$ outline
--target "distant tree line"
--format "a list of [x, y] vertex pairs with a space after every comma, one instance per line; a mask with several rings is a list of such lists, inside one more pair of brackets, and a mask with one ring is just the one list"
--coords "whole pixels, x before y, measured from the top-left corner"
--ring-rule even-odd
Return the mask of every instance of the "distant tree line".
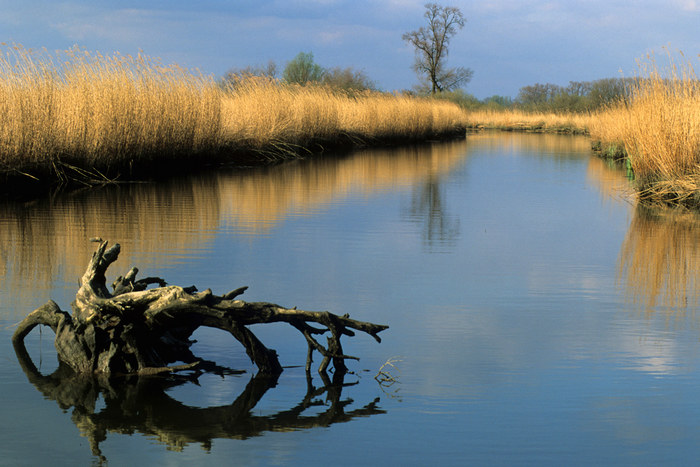
[[[449, 100], [468, 110], [485, 109], [501, 110], [516, 109], [531, 112], [585, 112], [594, 111], [626, 97], [635, 82], [636, 78], [608, 78], [592, 81], [571, 81], [565, 86], [549, 83], [538, 83], [521, 87], [515, 99], [508, 96], [494, 95], [481, 100], [461, 89], [442, 90], [434, 94], [432, 98]], [[363, 71], [350, 67], [340, 67], [326, 68], [316, 63], [311, 52], [301, 52], [287, 63], [281, 73], [275, 61], [270, 61], [265, 65], [259, 65], [229, 70], [221, 80], [223, 86], [235, 85], [238, 80], [247, 77], [262, 77], [298, 85], [319, 84], [328, 86], [333, 89], [349, 92], [355, 92], [368, 90], [377, 91], [377, 86]], [[404, 94], [429, 95], [431, 90], [415, 89]]]
[[229, 70], [222, 79], [222, 85], [226, 86], [233, 85], [240, 79], [248, 77], [262, 77], [270, 79], [280, 79], [287, 83], [300, 85], [315, 84], [325, 85], [337, 90], [352, 92], [357, 91], [378, 90], [375, 84], [363, 71], [349, 67], [344, 68], [340, 67], [326, 68], [315, 63], [312, 52], [301, 52], [287, 63], [280, 75], [277, 65], [274, 61], [270, 61], [265, 65], [250, 66], [243, 68]]
[[585, 82], [571, 81], [566, 87], [549, 83], [544, 84], [538, 83], [522, 87], [515, 99], [507, 96], [494, 95], [483, 99], [479, 99], [461, 90], [446, 92], [436, 95], [436, 98], [446, 99], [452, 101], [469, 110], [484, 109], [502, 110], [509, 109], [516, 109], [532, 112], [585, 112], [594, 111], [619, 100], [627, 97], [632, 85], [636, 82], [634, 78], [608, 78]]
[[551, 111], [558, 112], [583, 112], [592, 111], [627, 97], [628, 93], [635, 81], [635, 78], [607, 78], [594, 81], [584, 82], [572, 81], [566, 86], [561, 86], [549, 83], [545, 84], [538, 83], [520, 88], [518, 95], [515, 102], [519, 107], [525, 110]]

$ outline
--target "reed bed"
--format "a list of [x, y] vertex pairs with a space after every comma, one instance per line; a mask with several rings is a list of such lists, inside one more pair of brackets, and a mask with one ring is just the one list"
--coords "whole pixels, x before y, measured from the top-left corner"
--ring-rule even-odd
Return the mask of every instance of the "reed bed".
[[407, 141], [427, 139], [445, 134], [464, 131], [466, 113], [455, 104], [437, 100], [370, 92], [348, 94], [320, 85], [299, 86], [286, 84], [270, 79], [252, 77], [234, 84], [223, 97], [223, 124], [225, 141], [233, 147], [271, 148], [282, 147], [306, 147], [313, 143], [335, 143], [347, 141], [364, 144], [380, 141]]
[[156, 60], [143, 56], [104, 56], [76, 48], [61, 53], [33, 52], [16, 45], [7, 47], [0, 56], [0, 165], [6, 172], [17, 171], [44, 175], [51, 170], [58, 177], [65, 175], [67, 168], [80, 168], [94, 172], [114, 171], [140, 160], [202, 153], [220, 144], [221, 126], [221, 100], [212, 80], [175, 66], [164, 66]]
[[657, 202], [700, 206], [700, 83], [690, 62], [677, 65], [670, 56], [670, 66], [665, 70], [658, 69], [653, 58], [640, 66], [641, 75], [630, 88], [628, 100], [614, 105], [598, 114], [591, 128], [591, 135], [594, 140], [601, 142], [603, 150], [610, 154], [625, 157], [634, 177], [641, 199]]
[[593, 119], [592, 115], [588, 113], [572, 113], [561, 114], [555, 113], [526, 112], [515, 109], [507, 110], [479, 110], [469, 112], [467, 119], [467, 126], [471, 128], [479, 128], [496, 129], [512, 131], [522, 131], [580, 134], [587, 134]]
[[195, 165], [206, 160], [235, 160], [245, 153], [247, 162], [252, 158], [284, 157], [335, 143], [366, 144], [389, 140], [404, 141], [426, 139], [464, 129], [464, 113], [455, 103], [376, 93], [349, 95], [321, 86], [293, 86], [270, 80], [248, 78], [227, 89], [222, 88], [211, 78], [143, 55], [133, 56], [92, 54], [79, 48], [53, 53], [31, 51], [20, 46], [3, 44], [0, 54], [0, 175], [22, 174], [31, 178], [98, 181], [125, 174], [138, 176], [142, 171], [157, 170], [175, 160]]

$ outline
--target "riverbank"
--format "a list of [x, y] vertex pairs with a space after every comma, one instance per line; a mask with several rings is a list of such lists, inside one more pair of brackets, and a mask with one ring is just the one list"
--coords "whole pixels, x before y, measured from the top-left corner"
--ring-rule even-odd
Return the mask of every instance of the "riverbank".
[[446, 100], [373, 92], [348, 93], [316, 85], [297, 86], [266, 78], [246, 78], [223, 88], [211, 78], [146, 56], [104, 56], [76, 48], [60, 53], [34, 52], [18, 46], [6, 46], [0, 58], [0, 173], [0, 194], [34, 193], [58, 186], [87, 185], [153, 179], [222, 164], [243, 166], [266, 163], [328, 151], [368, 146], [404, 144], [464, 136], [466, 130], [495, 129], [499, 130], [589, 135], [601, 156], [624, 160], [643, 200], [700, 207], [700, 84], [689, 64], [661, 73], [653, 63], [641, 71], [643, 77], [633, 82], [627, 100], [595, 113], [565, 114], [483, 110], [469, 112]]
[[646, 202], [684, 206], [696, 209], [700, 208], [700, 112], [700, 84], [690, 63], [675, 64], [669, 56], [670, 65], [667, 70], [660, 70], [653, 60], [642, 66], [641, 77], [635, 81], [630, 90], [628, 101], [615, 104], [597, 116], [591, 127], [591, 136], [604, 157], [624, 160], [633, 178], [640, 199]]
[[478, 110], [467, 113], [467, 129], [492, 129], [506, 131], [518, 131], [544, 133], [574, 134], [587, 135], [594, 116], [588, 113], [576, 114], [564, 114], [533, 112], [525, 112], [517, 110]]
[[700, 83], [689, 60], [677, 62], [669, 55], [669, 67], [660, 70], [653, 58], [640, 64], [639, 77], [630, 81], [626, 99], [615, 102], [598, 112], [582, 114], [560, 114], [526, 113], [512, 110], [472, 112], [467, 117], [468, 128], [537, 132], [575, 133], [590, 135], [594, 153], [601, 157], [614, 160], [624, 165], [641, 202], [688, 207], [696, 210], [700, 209], [700, 93]]
[[104, 56], [76, 48], [62, 53], [33, 52], [18, 46], [9, 46], [0, 60], [0, 92], [5, 98], [0, 101], [0, 181], [4, 191], [44, 189], [51, 186], [71, 184], [96, 184], [116, 181], [146, 179], [210, 164], [240, 164], [263, 163], [322, 151], [332, 148], [404, 143], [465, 135], [465, 113], [455, 104], [446, 101], [377, 93], [349, 94], [319, 86], [294, 86], [271, 80], [250, 78], [224, 90], [211, 78], [144, 56]]

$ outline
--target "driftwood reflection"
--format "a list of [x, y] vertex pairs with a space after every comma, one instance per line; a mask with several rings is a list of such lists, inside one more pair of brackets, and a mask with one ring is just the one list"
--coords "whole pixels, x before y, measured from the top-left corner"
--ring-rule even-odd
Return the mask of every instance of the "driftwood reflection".
[[650, 207], [638, 204], [621, 249], [620, 260], [620, 276], [633, 300], [649, 310], [658, 307], [669, 309], [683, 309], [698, 306], [700, 294], [700, 216], [692, 212]]
[[[307, 392], [300, 402], [287, 410], [268, 415], [253, 415], [252, 411], [267, 391], [276, 386], [277, 377], [253, 376], [240, 395], [229, 405], [201, 408], [188, 406], [170, 397], [166, 391], [181, 385], [196, 384], [201, 372], [194, 372], [189, 375], [173, 375], [166, 377], [132, 377], [110, 378], [76, 375], [66, 366], [61, 365], [50, 375], [41, 375], [23, 346], [15, 349], [19, 363], [28, 379], [47, 399], [55, 400], [63, 411], [73, 408], [72, 421], [89, 441], [92, 452], [101, 461], [106, 461], [99, 446], [110, 433], [130, 434], [141, 433], [167, 445], [168, 449], [179, 451], [191, 443], [199, 443], [205, 449], [210, 449], [212, 441], [217, 438], [242, 439], [258, 436], [271, 431], [287, 431], [329, 426], [336, 423], [348, 422], [354, 418], [386, 413], [378, 405], [379, 397], [361, 407], [346, 412], [346, 407], [354, 402], [351, 398], [342, 399], [342, 389], [358, 383], [345, 383], [342, 376], [331, 378], [321, 374], [322, 386], [316, 387], [307, 372]], [[320, 413], [318, 407], [326, 408]]]

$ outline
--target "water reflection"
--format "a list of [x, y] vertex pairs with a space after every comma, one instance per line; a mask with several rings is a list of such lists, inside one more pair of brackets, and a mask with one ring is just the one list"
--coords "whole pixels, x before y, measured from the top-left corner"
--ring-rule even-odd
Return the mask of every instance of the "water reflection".
[[408, 218], [422, 225], [422, 236], [424, 244], [431, 248], [437, 245], [454, 245], [459, 236], [459, 218], [449, 214], [445, 201], [446, 197], [441, 186], [439, 174], [431, 174], [427, 179], [413, 189], [410, 206], [408, 210]]
[[[50, 297], [33, 298], [34, 275], [45, 274], [40, 280], [72, 280], [71, 291], [92, 250], [86, 241], [61, 238], [77, 222], [74, 235], [122, 238], [131, 233], [126, 267], [176, 262], [170, 251], [180, 251], [187, 265], [161, 275], [169, 279], [185, 268], [195, 276], [220, 274], [220, 282], [251, 286], [266, 296], [276, 293], [287, 304], [289, 295], [338, 311], [371, 315], [395, 329], [379, 349], [356, 345], [365, 367], [375, 370], [388, 355], [406, 355], [400, 400], [357, 386], [332, 399], [340, 412], [318, 404], [334, 390], [316, 381], [322, 394], [307, 396], [301, 375], [289, 372], [274, 389], [254, 378], [201, 376], [202, 390], [187, 380], [68, 381], [58, 373], [47, 377], [30, 372], [26, 376], [49, 399], [36, 418], [2, 440], [18, 460], [26, 454], [16, 446], [34, 432], [56, 446], [84, 451], [52, 401], [67, 410], [98, 453], [108, 453], [113, 463], [126, 463], [151, 455], [166, 458], [165, 448], [140, 438], [115, 435], [131, 431], [162, 440], [172, 450], [189, 443], [209, 445], [212, 439], [256, 436], [281, 419], [279, 427], [303, 427], [322, 411], [330, 419], [381, 413], [373, 398], [381, 396], [385, 416], [280, 437], [275, 447], [259, 436], [251, 442], [220, 442], [206, 455], [195, 449], [163, 460], [177, 463], [236, 458], [301, 464], [332, 455], [339, 439], [352, 439], [358, 464], [450, 463], [459, 458], [467, 464], [564, 463], [574, 457], [598, 464], [603, 458], [624, 464], [644, 459], [689, 459], [696, 453], [698, 433], [695, 417], [698, 357], [697, 320], [687, 310], [695, 300], [698, 223], [684, 214], [646, 210], [615, 201], [628, 185], [625, 175], [590, 155], [587, 139], [567, 136], [483, 134], [455, 144], [443, 155], [439, 146], [313, 160], [239, 174], [217, 173], [162, 185], [125, 186], [17, 207], [0, 207], [0, 255], [0, 294], [12, 280], [28, 305], [12, 311], [1, 298], [0, 313], [24, 314]], [[16, 396], [27, 383], [12, 357], [2, 372], [6, 418], [21, 419], [36, 406], [39, 393]], [[634, 300], [657, 309], [681, 312], [640, 316], [621, 295], [616, 278]], [[303, 360], [305, 350], [290, 341], [282, 353], [293, 361]], [[218, 356], [227, 355], [229, 344], [212, 340], [203, 345]], [[251, 266], [235, 276], [226, 271], [231, 261]], [[54, 412], [64, 433], [47, 435]], [[162, 417], [172, 411], [204, 427]], [[303, 386], [290, 398], [286, 382]], [[357, 405], [342, 406], [349, 396], [358, 394]], [[252, 277], [260, 283], [238, 282], [239, 276]], [[230, 355], [235, 367], [246, 356]], [[432, 254], [445, 245], [451, 254]]]
[[697, 306], [700, 293], [700, 217], [693, 212], [650, 207], [641, 204], [636, 207], [634, 215], [620, 252], [620, 275], [632, 300], [650, 311], [656, 308], [671, 310], [693, 308]]
[[116, 239], [131, 247], [121, 264], [132, 264], [129, 255], [138, 255], [140, 263], [148, 267], [151, 263], [141, 253], [159, 251], [164, 244], [171, 250], [173, 257], [190, 253], [192, 249], [212, 238], [220, 217], [220, 205], [209, 201], [211, 191], [218, 181], [193, 178], [186, 181], [173, 180], [165, 187], [148, 184], [139, 184], [109, 187], [90, 191], [76, 192], [26, 203], [0, 203], [0, 291], [4, 288], [14, 290], [4, 298], [24, 302], [22, 294], [38, 294], [51, 288], [53, 282], [64, 277], [76, 283], [89, 259], [93, 247], [87, 239], [94, 236]]
[[591, 153], [590, 139], [586, 138], [573, 137], [568, 135], [548, 134], [511, 133], [489, 132], [480, 132], [468, 135], [469, 146], [477, 146], [492, 153], [509, 154], [519, 154], [528, 153], [548, 158], [552, 157], [561, 159], [574, 158], [580, 158]]
[[197, 255], [211, 243], [221, 228], [232, 229], [239, 235], [264, 236], [288, 217], [309, 215], [349, 196], [369, 196], [377, 192], [416, 187], [414, 216], [424, 220], [429, 238], [454, 236], [453, 229], [445, 219], [439, 196], [440, 176], [449, 172], [466, 158], [466, 142], [462, 140], [447, 143], [422, 145], [396, 149], [359, 151], [350, 157], [328, 157], [248, 171], [215, 171], [157, 184], [139, 184], [112, 186], [24, 203], [8, 202], [0, 203], [0, 289], [13, 290], [8, 296], [8, 308], [17, 310], [16, 318], [24, 314], [25, 295], [49, 290], [58, 278], [79, 278], [93, 250], [88, 238], [98, 236], [121, 242], [126, 253], [118, 260], [124, 269], [136, 263], [143, 269]]
[[634, 190], [624, 168], [620, 165], [614, 162], [605, 160], [599, 157], [590, 157], [587, 167], [587, 172], [586, 177], [588, 182], [595, 186], [597, 186], [601, 194], [610, 199], [624, 199], [633, 204], [635, 197]]
[[700, 302], [700, 240], [700, 215], [686, 210], [637, 204], [633, 190], [624, 169], [593, 156], [588, 163], [587, 177], [590, 182], [596, 185], [606, 197], [617, 199], [622, 198], [635, 205], [631, 221], [619, 252], [619, 277], [630, 300], [647, 311], [658, 309], [672, 311], [696, 307]]
[[441, 176], [450, 172], [467, 157], [467, 146], [464, 140], [450, 142], [381, 150], [376, 149], [356, 152], [348, 157], [327, 157], [238, 174], [228, 179], [227, 183], [221, 185], [219, 196], [227, 222], [235, 224], [239, 232], [258, 235], [265, 233], [291, 215], [310, 215], [352, 195], [369, 197], [376, 193], [423, 185], [428, 180], [438, 181]]
[[49, 376], [40, 373], [24, 348], [16, 348], [17, 358], [26, 377], [46, 399], [55, 401], [63, 411], [73, 408], [71, 419], [82, 435], [88, 439], [92, 453], [101, 461], [106, 461], [99, 444], [106, 440], [109, 433], [139, 433], [153, 438], [166, 445], [168, 449], [179, 451], [189, 444], [198, 443], [208, 451], [214, 439], [245, 439], [273, 431], [287, 431], [329, 426], [338, 423], [348, 422], [357, 417], [364, 417], [387, 413], [378, 406], [380, 399], [376, 398], [362, 407], [347, 411], [347, 407], [353, 403], [353, 399], [341, 397], [343, 388], [358, 383], [345, 383], [342, 376], [331, 379], [326, 375], [321, 375], [323, 386], [314, 386], [311, 376], [307, 374], [307, 390], [300, 402], [286, 410], [268, 415], [254, 415], [253, 411], [267, 391], [276, 386], [277, 378], [258, 376], [251, 378], [241, 393], [231, 404], [201, 408], [185, 405], [168, 395], [169, 389], [188, 384], [197, 384], [198, 371], [186, 376], [154, 377], [132, 377], [112, 378], [75, 375], [66, 365], [61, 365]]

